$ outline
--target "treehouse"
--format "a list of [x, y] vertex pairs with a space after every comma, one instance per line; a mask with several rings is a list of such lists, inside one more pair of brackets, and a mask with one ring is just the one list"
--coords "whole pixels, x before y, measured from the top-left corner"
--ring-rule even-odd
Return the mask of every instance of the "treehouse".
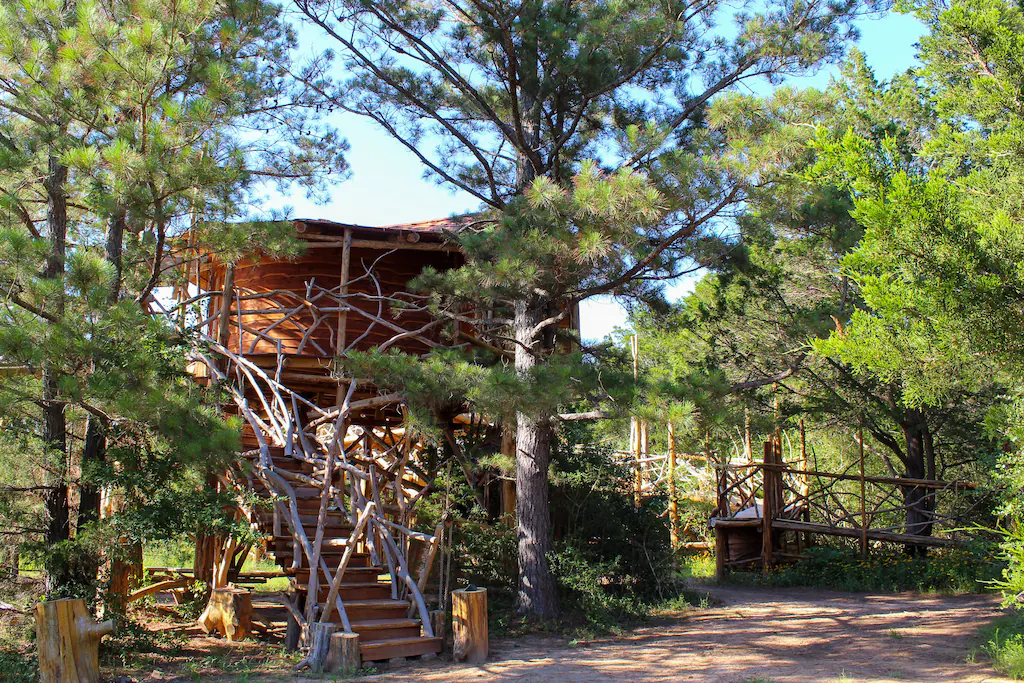
[[[423, 294], [410, 291], [409, 282], [428, 267], [440, 271], [460, 266], [463, 255], [445, 238], [466, 227], [468, 219], [454, 219], [372, 228], [320, 220], [295, 220], [294, 228], [307, 249], [295, 259], [254, 258], [231, 265], [196, 253], [186, 287], [177, 292], [209, 350], [196, 352], [191, 370], [200, 382], [217, 382], [233, 399], [224, 411], [243, 417], [243, 465], [225, 473], [216, 484], [226, 491], [255, 492], [261, 504], [239, 503], [237, 514], [267, 539], [267, 549], [290, 580], [291, 590], [277, 597], [288, 611], [290, 644], [304, 640], [312, 658], [326, 631], [357, 633], [362, 660], [370, 661], [437, 653], [442, 642], [431, 623], [428, 586], [443, 526], [430, 533], [414, 532], [416, 504], [428, 493], [435, 473], [421, 465], [422, 445], [402, 425], [401, 395], [383, 393], [370, 382], [342, 377], [334, 360], [355, 350], [394, 349], [419, 355], [441, 346], [480, 343], [471, 314], [440, 316]], [[216, 587], [228, 584], [250, 550], [223, 539], [198, 547], [196, 571]]]

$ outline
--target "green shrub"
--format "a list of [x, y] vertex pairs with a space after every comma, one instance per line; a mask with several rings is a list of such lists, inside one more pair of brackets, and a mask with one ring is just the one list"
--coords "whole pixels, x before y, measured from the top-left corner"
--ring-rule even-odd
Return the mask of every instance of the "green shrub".
[[0, 681], [7, 683], [36, 683], [38, 679], [38, 662], [36, 653], [23, 652], [13, 649], [0, 649]]
[[990, 625], [982, 629], [981, 634], [983, 642], [982, 649], [991, 659], [993, 667], [1002, 673], [1009, 675], [1016, 680], [1024, 679], [1024, 613], [1017, 610], [996, 620]]
[[984, 590], [1000, 575], [1004, 565], [991, 546], [975, 545], [961, 548], [945, 548], [933, 550], [928, 555], [912, 555], [893, 549], [873, 549], [866, 559], [862, 558], [857, 550], [847, 547], [820, 546], [809, 549], [803, 557], [795, 563], [778, 567], [765, 577], [755, 580], [759, 583], [775, 586], [809, 586], [851, 591], [886, 591], [899, 592], [911, 590], [927, 592], [976, 592]]

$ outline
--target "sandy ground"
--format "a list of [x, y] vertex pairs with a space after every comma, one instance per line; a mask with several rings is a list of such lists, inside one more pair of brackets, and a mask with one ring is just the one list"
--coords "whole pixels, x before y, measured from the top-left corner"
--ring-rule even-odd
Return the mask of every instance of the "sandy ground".
[[637, 630], [629, 636], [572, 647], [567, 640], [536, 636], [492, 642], [492, 659], [481, 666], [456, 665], [443, 661], [410, 664], [407, 669], [381, 673], [368, 679], [391, 683], [527, 681], [533, 683], [633, 682], [701, 681], [711, 683], [877, 682], [904, 681], [974, 683], [1004, 681], [986, 663], [972, 663], [970, 654], [978, 628], [1000, 613], [995, 598], [980, 596], [864, 595], [801, 589], [775, 590], [714, 588], [710, 592], [719, 605]]

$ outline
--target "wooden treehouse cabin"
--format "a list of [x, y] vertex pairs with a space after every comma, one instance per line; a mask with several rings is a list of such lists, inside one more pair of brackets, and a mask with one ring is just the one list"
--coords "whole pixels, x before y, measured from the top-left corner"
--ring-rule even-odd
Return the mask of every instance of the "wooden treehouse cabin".
[[[244, 466], [226, 473], [218, 485], [236, 491], [252, 490], [265, 502], [250, 509], [240, 503], [239, 511], [267, 541], [266, 548], [290, 579], [291, 591], [280, 597], [289, 614], [289, 637], [293, 645], [301, 634], [307, 643], [319, 625], [333, 624], [338, 631], [358, 634], [362, 660], [372, 661], [440, 652], [441, 640], [431, 623], [427, 589], [442, 527], [431, 533], [415, 532], [416, 506], [428, 492], [431, 476], [420, 465], [421, 444], [403, 426], [400, 396], [383, 394], [370, 382], [340, 377], [334, 360], [351, 352], [379, 348], [423, 354], [434, 348], [474, 342], [473, 327], [464, 316], [434, 317], [427, 298], [409, 291], [409, 282], [427, 267], [442, 271], [461, 265], [463, 255], [446, 241], [446, 234], [463, 228], [463, 221], [454, 219], [375, 228], [320, 220], [295, 220], [294, 225], [307, 250], [295, 259], [254, 258], [231, 265], [200, 253], [191, 268], [188, 291], [179, 291], [179, 304], [189, 304], [209, 353], [198, 353], [192, 368], [201, 382], [218, 382], [233, 398], [226, 411], [243, 417]], [[248, 549], [221, 545], [210, 552], [214, 586], [238, 569]]]

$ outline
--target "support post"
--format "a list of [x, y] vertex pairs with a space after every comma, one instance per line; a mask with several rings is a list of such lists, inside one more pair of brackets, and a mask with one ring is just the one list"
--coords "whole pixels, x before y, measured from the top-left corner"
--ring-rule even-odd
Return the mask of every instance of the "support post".
[[83, 599], [64, 599], [43, 602], [36, 605], [36, 625], [40, 683], [99, 683], [100, 678], [98, 658], [98, 649], [101, 638], [114, 632], [114, 624], [112, 620], [96, 623], [88, 613]]
[[744, 455], [748, 464], [753, 462], [751, 427], [751, 423], [749, 407], [744, 407]]
[[725, 529], [717, 527], [715, 529], [715, 548], [716, 570], [716, 580], [723, 581], [726, 575], [726, 563], [728, 559], [728, 541]]
[[860, 541], [860, 550], [862, 558], [867, 558], [868, 550], [868, 529], [866, 507], [865, 457], [864, 446], [863, 426], [861, 424], [858, 429], [859, 463], [860, 509], [860, 524], [861, 528]]
[[[515, 526], [516, 491], [514, 477], [503, 476], [501, 482], [501, 511], [502, 521], [509, 526]], [[516, 436], [514, 426], [502, 424], [501, 454], [515, 462], [516, 452]]]
[[673, 554], [673, 564], [677, 563], [677, 554], [680, 542], [679, 533], [679, 518], [678, 503], [676, 497], [676, 456], [674, 426], [670, 420], [667, 426], [668, 454], [668, 507], [670, 527], [670, 541]]
[[471, 664], [480, 664], [487, 660], [488, 652], [488, 625], [487, 590], [483, 588], [476, 588], [472, 590], [468, 588], [452, 591], [453, 609], [453, 622], [454, 642], [453, 653], [455, 661], [465, 661]]
[[447, 612], [443, 609], [439, 609], [430, 612], [430, 620], [433, 632], [435, 636], [441, 638], [442, 642], [442, 651], [446, 651], [449, 647], [447, 623]]
[[764, 453], [762, 467], [762, 571], [767, 574], [773, 563], [773, 542], [771, 522], [775, 513], [775, 503], [774, 498], [776, 473], [773, 467], [774, 463], [775, 448], [773, 439], [764, 443]]
[[[638, 417], [633, 416], [631, 420], [631, 447], [635, 461], [634, 484], [634, 504], [637, 509], [641, 508], [642, 500], [643, 474], [641, 460], [642, 456], [641, 452], [642, 448], [641, 423]], [[639, 369], [639, 354], [638, 335], [634, 334], [631, 338], [631, 347], [634, 381], [638, 381]]]

